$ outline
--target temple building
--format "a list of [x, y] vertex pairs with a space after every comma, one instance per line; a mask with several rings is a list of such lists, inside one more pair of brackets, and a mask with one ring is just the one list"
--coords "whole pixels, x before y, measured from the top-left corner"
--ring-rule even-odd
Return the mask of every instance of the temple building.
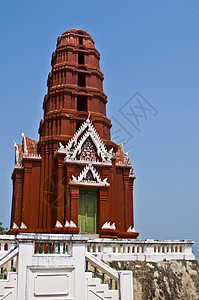
[[103, 91], [103, 82], [104, 78], [99, 65], [100, 55], [91, 36], [83, 30], [72, 29], [63, 33], [57, 40], [57, 46], [51, 60], [52, 70], [49, 74], [47, 82], [48, 91], [44, 98], [43, 105], [44, 115], [38, 130], [40, 137], [38, 142], [29, 138], [22, 132], [22, 145], [15, 144], [15, 164], [12, 176], [13, 184], [12, 212], [10, 234], [15, 234], [19, 232], [46, 233], [74, 233], [99, 235], [99, 237], [128, 238], [137, 238], [138, 234], [134, 228], [133, 205], [133, 188], [135, 177], [128, 155], [123, 149], [123, 145], [117, 145], [112, 141], [110, 132], [111, 122], [106, 115], [107, 97]]
[[[14, 142], [15, 152], [15, 163], [12, 175], [13, 185], [11, 224], [9, 232], [5, 235], [0, 235], [0, 299], [9, 300], [56, 300], [133, 300], [138, 290], [146, 290], [146, 286], [139, 283], [138, 289], [133, 287], [132, 261], [147, 262], [159, 262], [169, 260], [195, 260], [192, 250], [193, 240], [171, 240], [137, 239], [138, 235], [134, 228], [133, 205], [133, 190], [135, 175], [127, 153], [124, 152], [123, 145], [116, 145], [111, 139], [110, 131], [111, 122], [106, 115], [107, 98], [103, 91], [103, 75], [99, 66], [100, 54], [95, 48], [93, 38], [86, 32], [74, 28], [63, 33], [58, 39], [56, 49], [52, 56], [52, 69], [47, 79], [48, 92], [44, 99], [43, 105], [44, 115], [39, 127], [39, 141], [31, 140], [21, 130], [22, 142], [21, 146]], [[146, 274], [150, 268], [146, 267], [142, 272]], [[135, 268], [142, 268], [144, 264], [138, 264]], [[153, 288], [148, 284], [152, 296]], [[120, 267], [123, 261], [124, 269]], [[156, 282], [157, 273], [154, 277]]]

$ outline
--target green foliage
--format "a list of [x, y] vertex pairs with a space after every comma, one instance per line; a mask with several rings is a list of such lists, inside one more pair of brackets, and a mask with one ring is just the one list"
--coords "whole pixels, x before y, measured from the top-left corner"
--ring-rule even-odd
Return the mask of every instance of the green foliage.
[[1, 225], [3, 225], [1, 221], [0, 223], [0, 235], [3, 235], [7, 233], [8, 229], [9, 228], [5, 228]]

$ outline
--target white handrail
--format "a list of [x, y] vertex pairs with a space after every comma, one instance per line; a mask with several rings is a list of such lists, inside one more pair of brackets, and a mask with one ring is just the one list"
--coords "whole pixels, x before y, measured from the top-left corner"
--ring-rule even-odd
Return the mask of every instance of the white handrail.
[[102, 271], [102, 273], [103, 273], [107, 274], [110, 278], [115, 279], [117, 281], [119, 280], [119, 276], [117, 271], [116, 271], [110, 267], [94, 256], [88, 252], [86, 250], [85, 257], [87, 261], [89, 261], [92, 265], [92, 266], [96, 267]]
[[16, 248], [12, 249], [3, 256], [0, 260], [0, 267], [1, 267], [12, 259], [18, 254], [19, 250], [18, 245]]
[[2, 300], [6, 300], [6, 298], [9, 299], [10, 299], [10, 297], [8, 298], [7, 297], [13, 294], [12, 293], [11, 291], [9, 292], [0, 299]]
[[103, 298], [96, 293], [92, 290], [89, 291], [96, 297], [101, 300], [104, 300], [104, 298]]

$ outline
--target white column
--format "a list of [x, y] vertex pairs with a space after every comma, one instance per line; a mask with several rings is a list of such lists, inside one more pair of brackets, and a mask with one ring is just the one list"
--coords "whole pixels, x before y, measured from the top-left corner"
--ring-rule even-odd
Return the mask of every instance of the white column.
[[34, 247], [33, 246], [33, 241], [25, 241], [25, 240], [19, 242], [19, 246], [18, 263], [18, 290], [17, 295], [18, 293], [18, 297], [17, 299], [23, 300], [27, 299], [26, 295], [27, 275], [27, 266], [31, 266], [32, 264], [32, 259]]
[[133, 278], [132, 271], [118, 271], [119, 275], [120, 283], [120, 300], [133, 300]]
[[84, 300], [85, 290], [85, 243], [75, 243], [74, 241], [72, 249], [72, 255], [74, 260], [75, 270], [75, 300]]

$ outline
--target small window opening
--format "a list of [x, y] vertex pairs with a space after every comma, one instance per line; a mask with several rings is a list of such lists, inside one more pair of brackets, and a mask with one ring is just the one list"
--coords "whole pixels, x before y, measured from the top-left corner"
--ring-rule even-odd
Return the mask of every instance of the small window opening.
[[4, 246], [4, 250], [7, 251], [8, 251], [8, 246], [7, 242]]
[[81, 44], [82, 46], [83, 42], [83, 37], [81, 36], [79, 36], [79, 44]]
[[77, 111], [87, 111], [87, 97], [85, 96], [78, 96], [77, 99]]
[[85, 87], [86, 85], [86, 77], [84, 73], [79, 73], [78, 76], [78, 86]]
[[79, 52], [78, 55], [78, 64], [84, 64], [85, 63], [84, 60], [84, 53], [83, 52]]

